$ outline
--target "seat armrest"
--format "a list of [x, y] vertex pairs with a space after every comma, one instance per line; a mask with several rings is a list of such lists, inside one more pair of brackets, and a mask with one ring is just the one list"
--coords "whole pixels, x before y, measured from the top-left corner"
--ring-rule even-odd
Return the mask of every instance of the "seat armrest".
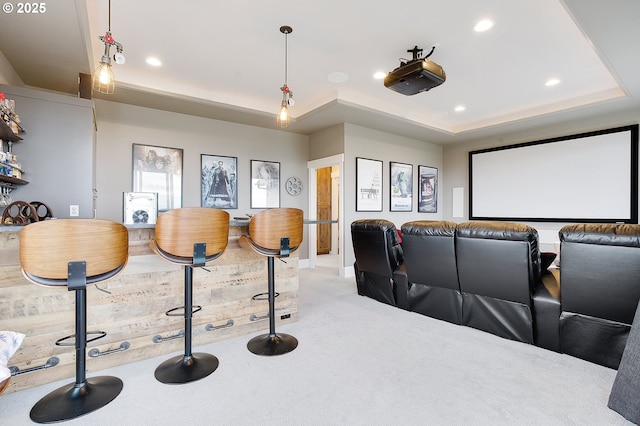
[[394, 294], [396, 301], [396, 306], [400, 308], [405, 310], [409, 310], [408, 292], [410, 285], [408, 282], [405, 266], [403, 262], [393, 273], [394, 287]]
[[559, 320], [561, 312], [560, 295], [560, 278], [559, 271], [555, 270], [549, 270], [544, 273], [541, 279], [534, 288], [533, 299], [533, 307], [535, 314], [534, 338], [536, 346], [557, 352], [560, 352], [560, 325]]

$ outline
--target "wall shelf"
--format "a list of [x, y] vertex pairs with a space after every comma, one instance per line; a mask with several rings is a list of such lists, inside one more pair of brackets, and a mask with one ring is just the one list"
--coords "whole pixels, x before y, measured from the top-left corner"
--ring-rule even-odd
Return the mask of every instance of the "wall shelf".
[[14, 133], [8, 125], [2, 120], [0, 120], [0, 139], [11, 142], [17, 142], [22, 140], [22, 138]]
[[0, 176], [0, 185], [6, 187], [12, 188], [14, 184], [15, 185], [24, 185], [29, 183], [30, 182], [21, 179], [9, 176], [1, 175]]

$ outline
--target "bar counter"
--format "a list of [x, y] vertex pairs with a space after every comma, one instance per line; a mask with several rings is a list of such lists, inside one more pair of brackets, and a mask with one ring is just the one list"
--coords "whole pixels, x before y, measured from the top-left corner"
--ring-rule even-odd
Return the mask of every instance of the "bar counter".
[[[87, 349], [87, 375], [106, 368], [166, 354], [181, 353], [184, 349], [184, 340], [180, 335], [184, 327], [184, 318], [180, 316], [166, 316], [165, 311], [184, 304], [184, 267], [166, 262], [152, 252], [149, 242], [154, 236], [154, 226], [129, 226], [129, 261], [122, 274], [104, 283], [87, 287], [87, 306], [88, 330], [106, 331], [106, 337], [89, 343]], [[17, 367], [5, 394], [63, 379], [73, 380], [75, 376], [74, 347], [54, 345], [56, 340], [74, 333], [74, 292], [32, 284], [22, 276], [19, 259], [19, 233], [23, 226], [0, 226], [0, 330], [16, 331], [26, 335], [21, 347], [9, 361], [9, 367]], [[239, 246], [239, 236], [248, 232], [248, 221], [231, 221], [228, 248], [222, 256], [193, 272], [193, 303], [203, 308], [193, 315], [193, 347], [241, 335], [253, 335], [268, 329], [268, 300], [252, 300], [253, 295], [267, 292], [267, 262], [265, 257]], [[296, 251], [285, 262], [275, 261], [277, 325], [298, 320], [298, 255]], [[56, 366], [30, 370], [45, 365], [54, 357], [60, 361]]]

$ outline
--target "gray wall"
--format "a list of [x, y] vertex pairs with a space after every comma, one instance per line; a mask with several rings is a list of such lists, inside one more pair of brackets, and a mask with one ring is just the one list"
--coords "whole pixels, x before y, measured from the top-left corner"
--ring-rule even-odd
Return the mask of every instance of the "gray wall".
[[24, 83], [8, 61], [5, 56], [1, 51], [0, 54], [0, 84], [23, 87]]
[[[132, 143], [183, 149], [183, 207], [200, 206], [200, 168], [201, 154], [229, 156], [238, 158], [238, 209], [228, 210], [231, 217], [260, 212], [250, 208], [250, 160], [280, 161], [281, 195], [281, 206], [305, 209], [305, 219], [308, 199], [306, 187], [299, 196], [290, 196], [284, 189], [285, 180], [293, 175], [307, 182], [307, 162], [309, 155], [309, 138], [303, 135], [214, 120], [95, 99], [95, 108], [97, 124], [96, 208], [98, 217], [118, 221], [123, 221], [123, 192], [132, 191]], [[304, 245], [299, 254], [301, 258], [308, 258], [308, 248]]]
[[[350, 231], [350, 224], [356, 219], [379, 218], [390, 220], [399, 228], [405, 222], [417, 220], [437, 220], [442, 219], [442, 198], [444, 178], [442, 173], [443, 165], [442, 147], [437, 145], [388, 133], [373, 130], [350, 124], [345, 124], [345, 135], [344, 197], [345, 255], [343, 259], [345, 270], [353, 274], [353, 264], [355, 260]], [[361, 157], [383, 161], [383, 171], [382, 212], [356, 212], [356, 157]], [[389, 166], [389, 161], [413, 164], [413, 207], [411, 212], [389, 212], [390, 187]], [[439, 168], [438, 197], [438, 211], [434, 213], [417, 213], [418, 168], [419, 165]]]
[[25, 88], [0, 85], [0, 91], [4, 91], [7, 97], [16, 101], [16, 111], [26, 132], [20, 135], [24, 140], [13, 145], [13, 152], [18, 155], [24, 172], [23, 177], [29, 184], [17, 187], [11, 194], [13, 200], [30, 202], [37, 201], [46, 203], [58, 218], [69, 218], [69, 208], [71, 204], [79, 205], [80, 217], [93, 217], [93, 178], [94, 128], [92, 102], [71, 96]]
[[339, 124], [320, 131], [310, 136], [309, 160], [315, 160], [325, 158], [344, 153], [344, 137], [345, 133], [344, 124]]

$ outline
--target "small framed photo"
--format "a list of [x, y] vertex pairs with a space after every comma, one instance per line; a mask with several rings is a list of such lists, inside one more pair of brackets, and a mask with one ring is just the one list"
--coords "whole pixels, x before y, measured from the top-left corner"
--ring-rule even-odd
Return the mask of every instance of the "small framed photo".
[[251, 170], [251, 208], [255, 209], [266, 208], [280, 208], [280, 163], [276, 162], [255, 160], [250, 160]]
[[158, 209], [157, 194], [149, 192], [124, 192], [123, 201], [123, 223], [126, 225], [138, 225], [155, 224], [157, 219]]
[[220, 156], [201, 154], [201, 206], [224, 209], [238, 209], [237, 192], [237, 157]]
[[382, 211], [382, 172], [383, 162], [379, 160], [374, 160], [356, 157], [356, 211]]
[[437, 213], [437, 196], [438, 174], [438, 169], [433, 167], [419, 166], [419, 191], [418, 212], [429, 213]]
[[413, 172], [413, 165], [395, 162], [390, 162], [390, 211], [395, 212], [399, 212], [403, 211], [408, 212], [412, 212], [412, 194]]
[[133, 144], [133, 152], [132, 159], [133, 163], [132, 178], [132, 192], [157, 192], [158, 208], [160, 212], [182, 207], [182, 177], [183, 153], [182, 149]]

